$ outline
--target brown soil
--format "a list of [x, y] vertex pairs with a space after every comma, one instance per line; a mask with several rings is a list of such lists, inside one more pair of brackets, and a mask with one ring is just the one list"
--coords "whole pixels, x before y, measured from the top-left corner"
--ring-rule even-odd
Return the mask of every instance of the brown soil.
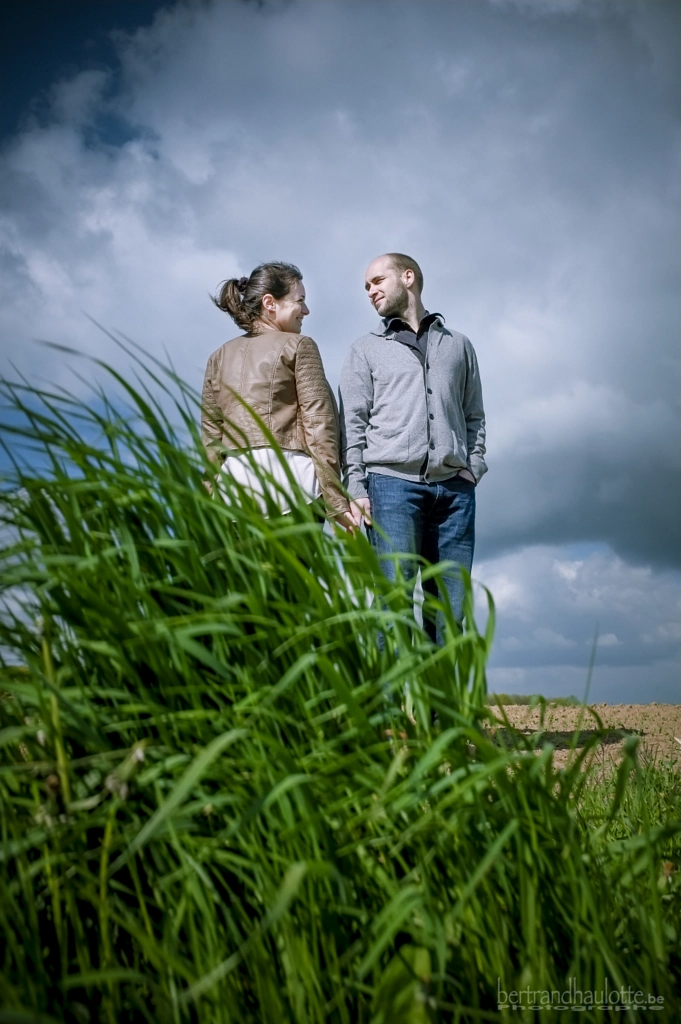
[[[556, 749], [554, 758], [557, 765], [563, 765], [567, 762], [574, 733], [582, 713], [580, 733], [585, 736], [591, 735], [600, 728], [596, 715], [600, 718], [603, 727], [607, 730], [600, 743], [599, 755], [605, 761], [617, 762], [621, 757], [623, 743], [628, 735], [636, 734], [640, 737], [639, 752], [642, 757], [660, 760], [673, 760], [681, 770], [681, 705], [656, 704], [636, 705], [614, 705], [598, 704], [584, 710], [580, 707], [548, 706], [542, 731], [544, 738], [552, 743]], [[505, 705], [503, 709], [512, 725], [527, 734], [536, 733], [540, 724], [540, 708], [530, 709], [528, 705]], [[499, 717], [499, 708], [494, 708], [495, 713]]]

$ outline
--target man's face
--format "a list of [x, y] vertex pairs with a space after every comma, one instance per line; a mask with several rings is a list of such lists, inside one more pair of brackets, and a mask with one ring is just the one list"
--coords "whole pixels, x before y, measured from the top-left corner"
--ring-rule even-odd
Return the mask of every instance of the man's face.
[[380, 257], [370, 263], [365, 275], [365, 287], [370, 301], [381, 317], [401, 316], [408, 309], [408, 292], [405, 280], [406, 272], [399, 272], [388, 257]]

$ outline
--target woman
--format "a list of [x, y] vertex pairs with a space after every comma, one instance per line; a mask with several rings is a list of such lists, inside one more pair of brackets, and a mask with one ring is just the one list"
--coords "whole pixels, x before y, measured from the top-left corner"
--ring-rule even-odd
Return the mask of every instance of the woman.
[[[321, 492], [332, 518], [348, 529], [351, 525], [349, 506], [340, 485], [338, 418], [335, 402], [324, 372], [316, 342], [301, 333], [303, 318], [308, 314], [301, 272], [291, 264], [275, 262], [258, 265], [248, 278], [226, 280], [213, 302], [230, 316], [244, 333], [222, 345], [208, 360], [202, 395], [202, 439], [212, 462], [222, 461], [222, 470], [257, 493], [263, 488], [253, 468], [254, 462], [278, 482], [287, 483], [279, 458], [249, 408], [263, 421], [280, 448], [294, 478], [312, 502]], [[284, 501], [278, 501], [281, 512], [287, 511]]]

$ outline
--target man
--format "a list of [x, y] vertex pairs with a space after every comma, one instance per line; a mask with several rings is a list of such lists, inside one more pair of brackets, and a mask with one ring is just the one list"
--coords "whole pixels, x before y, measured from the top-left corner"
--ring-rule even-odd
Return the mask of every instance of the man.
[[[468, 338], [445, 327], [442, 315], [426, 311], [422, 302], [423, 275], [417, 263], [406, 255], [391, 252], [372, 260], [365, 274], [365, 289], [381, 320], [375, 329], [353, 343], [341, 377], [342, 451], [348, 491], [353, 499], [352, 514], [357, 527], [365, 519], [372, 544], [377, 553], [404, 552], [424, 557], [430, 562], [451, 561], [471, 572], [474, 546], [475, 487], [487, 468], [485, 464], [485, 424], [480, 379], [475, 352]], [[457, 623], [463, 620], [464, 588], [460, 573], [454, 570], [444, 580]], [[401, 564], [406, 577], [414, 576], [419, 564], [405, 559]], [[385, 558], [385, 573], [394, 579], [395, 563]], [[425, 621], [427, 632], [436, 639], [434, 623]], [[436, 595], [437, 587], [429, 580], [423, 588]], [[437, 628], [437, 640], [442, 643], [441, 627]]]

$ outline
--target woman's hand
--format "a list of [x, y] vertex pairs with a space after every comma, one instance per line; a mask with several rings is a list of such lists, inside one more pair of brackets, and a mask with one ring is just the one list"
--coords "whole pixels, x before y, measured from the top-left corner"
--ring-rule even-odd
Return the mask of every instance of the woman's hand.
[[335, 518], [334, 522], [345, 530], [350, 533], [356, 533], [357, 527], [353, 518], [348, 514], [340, 514]]
[[358, 531], [361, 520], [361, 515], [358, 522], [352, 506], [346, 506], [345, 511], [336, 511], [333, 515], [331, 521], [334, 526], [340, 527], [346, 531], [353, 534]]

